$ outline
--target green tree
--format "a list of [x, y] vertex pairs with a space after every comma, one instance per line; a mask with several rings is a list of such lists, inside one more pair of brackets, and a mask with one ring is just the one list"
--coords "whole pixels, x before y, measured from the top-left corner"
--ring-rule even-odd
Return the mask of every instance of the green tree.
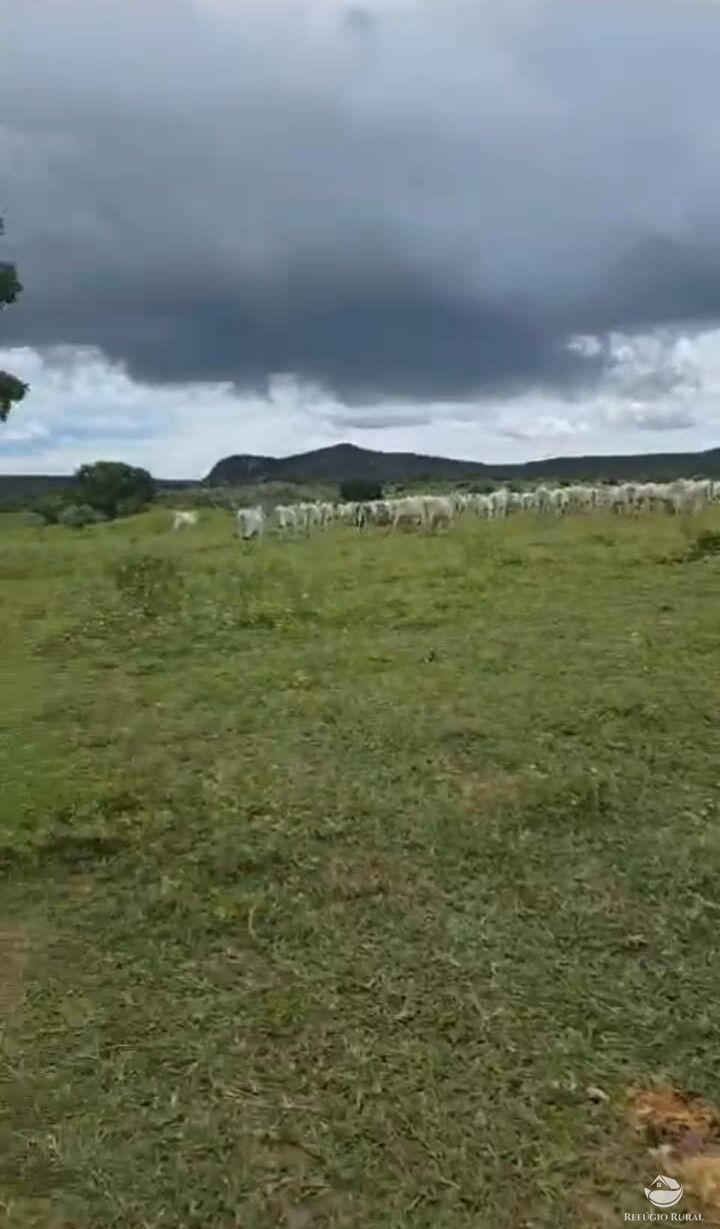
[[[4, 422], [7, 418], [13, 405], [22, 400], [28, 390], [28, 386], [22, 381], [10, 373], [0, 370], [0, 422]], [[22, 289], [15, 266], [4, 262], [0, 262], [0, 310], [14, 303]], [[3, 223], [0, 217], [0, 236], [4, 231]]]
[[132, 514], [141, 510], [153, 500], [155, 493], [155, 482], [147, 470], [118, 462], [100, 461], [81, 466], [76, 475], [76, 490], [78, 501], [102, 513], [109, 518]]
[[341, 500], [348, 502], [361, 502], [381, 499], [383, 495], [382, 487], [376, 480], [360, 479], [349, 479], [340, 483], [339, 493]]

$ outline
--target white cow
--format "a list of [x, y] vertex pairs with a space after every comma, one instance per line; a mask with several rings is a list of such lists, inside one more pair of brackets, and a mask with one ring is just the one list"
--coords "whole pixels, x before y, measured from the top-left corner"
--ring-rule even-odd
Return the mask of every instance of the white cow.
[[358, 511], [360, 505], [356, 502], [351, 501], [338, 504], [338, 518], [345, 523], [350, 524], [356, 524]]
[[471, 506], [478, 516], [488, 518], [492, 515], [492, 503], [488, 494], [474, 493], [471, 498]]
[[174, 530], [178, 530], [184, 527], [190, 527], [197, 524], [199, 517], [197, 511], [183, 511], [179, 510], [174, 512], [172, 526]]
[[298, 526], [296, 513], [296, 509], [290, 505], [277, 505], [274, 510], [278, 523], [278, 528], [282, 531], [289, 529], [293, 531], [297, 530]]
[[509, 497], [510, 493], [507, 488], [500, 488], [490, 493], [489, 497], [490, 515], [493, 519], [504, 517], [508, 514], [509, 508]]
[[370, 519], [371, 515], [371, 505], [367, 502], [362, 502], [357, 505], [355, 517], [355, 525], [359, 528], [364, 528]]
[[425, 496], [422, 501], [424, 506], [424, 522], [427, 529], [431, 530], [443, 523], [449, 527], [453, 519], [454, 513], [453, 501], [449, 497], [435, 496]]
[[356, 524], [361, 527], [368, 523], [381, 526], [392, 524], [393, 517], [392, 501], [378, 500], [372, 500], [358, 505], [356, 517]]
[[383, 526], [391, 525], [393, 518], [393, 512], [390, 501], [386, 500], [375, 500], [372, 505], [372, 515], [373, 523]]
[[339, 502], [335, 504], [318, 502], [276, 507], [274, 511], [280, 529], [301, 528], [308, 532], [315, 526], [324, 527], [333, 520], [352, 525], [391, 525], [393, 529], [408, 525], [432, 530], [436, 525], [451, 523], [455, 517], [471, 512], [482, 518], [497, 520], [522, 511], [560, 516], [611, 511], [625, 516], [664, 510], [670, 512], [696, 512], [709, 503], [720, 501], [720, 481], [678, 479], [671, 483], [653, 483], [625, 482], [613, 485], [577, 483], [554, 487], [544, 484], [517, 492], [502, 486], [489, 494], [452, 493], [445, 496], [426, 494], [359, 502]]
[[236, 513], [237, 533], [245, 540], [255, 537], [261, 538], [265, 527], [265, 516], [263, 510], [260, 506], [238, 509]]
[[302, 528], [308, 533], [312, 524], [316, 522], [316, 515], [313, 504], [305, 502], [301, 502], [296, 505], [296, 514], [298, 527]]
[[425, 521], [425, 510], [423, 498], [410, 496], [393, 501], [393, 517], [392, 526], [394, 531], [399, 525], [414, 524], [422, 526]]

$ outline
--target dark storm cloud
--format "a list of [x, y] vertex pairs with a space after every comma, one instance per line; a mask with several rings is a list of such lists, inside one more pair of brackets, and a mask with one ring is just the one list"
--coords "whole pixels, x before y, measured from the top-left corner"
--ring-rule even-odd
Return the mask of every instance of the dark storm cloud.
[[348, 401], [457, 398], [477, 392], [579, 387], [599, 373], [604, 357], [566, 348], [569, 334], [720, 319], [720, 162], [715, 120], [720, 99], [715, 52], [720, 31], [720, 8], [699, 1], [518, 0], [513, 4], [460, 0], [343, 4], [338, 0], [244, 0], [243, 4], [185, 0], [0, 0], [0, 40], [8, 52], [0, 85], [0, 212], [7, 214], [8, 254], [17, 256], [26, 290], [22, 303], [2, 318], [4, 342], [96, 344], [139, 376], [154, 381], [231, 380], [260, 389], [275, 371], [329, 387]]
[[[294, 373], [308, 381], [340, 391], [348, 402], [373, 402], [382, 398], [417, 396], [432, 399], [471, 393], [481, 383], [486, 390], [519, 390], [524, 384], [559, 386], [588, 373], [588, 360], [570, 352], [537, 325], [517, 314], [465, 300], [445, 301], [435, 287], [423, 285], [407, 274], [391, 279], [386, 268], [365, 285], [360, 277], [353, 283], [324, 283], [311, 274], [270, 303], [205, 287], [186, 296], [179, 287], [166, 314], [162, 304], [140, 303], [121, 316], [103, 312], [93, 323], [93, 341], [111, 355], [129, 358], [138, 377], [163, 382], [235, 378], [246, 387], [263, 390], [271, 373]], [[89, 316], [70, 310], [59, 324], [65, 343], [82, 343]], [[49, 344], [58, 340], [58, 323], [53, 312], [35, 324], [34, 341]]]
[[700, 238], [679, 239], [662, 235], [649, 236], [629, 248], [585, 301], [574, 305], [576, 325], [596, 329], [641, 328], [670, 321], [688, 323], [720, 320], [720, 246], [715, 236], [707, 234]]

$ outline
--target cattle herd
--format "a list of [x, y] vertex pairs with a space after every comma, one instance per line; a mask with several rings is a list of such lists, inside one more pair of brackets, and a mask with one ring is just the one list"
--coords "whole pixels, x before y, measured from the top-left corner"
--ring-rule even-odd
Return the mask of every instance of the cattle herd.
[[[671, 513], [696, 512], [709, 504], [720, 502], [720, 481], [680, 479], [670, 483], [630, 482], [614, 485], [571, 485], [560, 487], [539, 486], [519, 493], [502, 487], [487, 494], [456, 492], [446, 495], [417, 495], [360, 502], [301, 502], [276, 506], [267, 512], [261, 505], [234, 509], [237, 532], [242, 539], [260, 538], [269, 526], [284, 535], [308, 532], [338, 522], [362, 528], [371, 524], [391, 529], [415, 527], [431, 531], [441, 526], [448, 527], [456, 517], [470, 515], [490, 520], [501, 519], [514, 512], [532, 512], [561, 516], [572, 513], [609, 512], [628, 515], [649, 511], [663, 511]], [[190, 528], [198, 522], [199, 513], [194, 510], [173, 512], [173, 529]]]

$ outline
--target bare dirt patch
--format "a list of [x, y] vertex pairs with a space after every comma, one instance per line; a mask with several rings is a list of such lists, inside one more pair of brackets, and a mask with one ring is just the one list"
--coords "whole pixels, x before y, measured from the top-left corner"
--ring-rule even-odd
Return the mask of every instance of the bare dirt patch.
[[629, 1095], [630, 1119], [637, 1133], [651, 1146], [650, 1151], [662, 1172], [682, 1182], [685, 1196], [693, 1206], [697, 1206], [709, 1223], [720, 1225], [720, 1115], [714, 1107], [699, 1097], [666, 1086], [657, 1088], [633, 1089]]
[[720, 1117], [713, 1107], [698, 1097], [683, 1093], [668, 1086], [660, 1086], [655, 1088], [641, 1088], [631, 1089], [629, 1095], [629, 1113], [631, 1122], [637, 1132], [644, 1136], [651, 1147], [668, 1146], [685, 1153], [698, 1152], [710, 1146], [720, 1145]]
[[643, 1192], [658, 1173], [676, 1179], [683, 1187], [682, 1201], [677, 1211], [701, 1216], [704, 1224], [720, 1226], [720, 1117], [716, 1108], [700, 1097], [658, 1082], [629, 1088], [624, 1105], [602, 1104], [615, 1118], [616, 1130], [611, 1130], [605, 1142], [588, 1153], [589, 1179], [576, 1193], [573, 1203], [580, 1224], [586, 1229], [607, 1229], [621, 1222], [626, 1213], [644, 1215], [653, 1211]]

